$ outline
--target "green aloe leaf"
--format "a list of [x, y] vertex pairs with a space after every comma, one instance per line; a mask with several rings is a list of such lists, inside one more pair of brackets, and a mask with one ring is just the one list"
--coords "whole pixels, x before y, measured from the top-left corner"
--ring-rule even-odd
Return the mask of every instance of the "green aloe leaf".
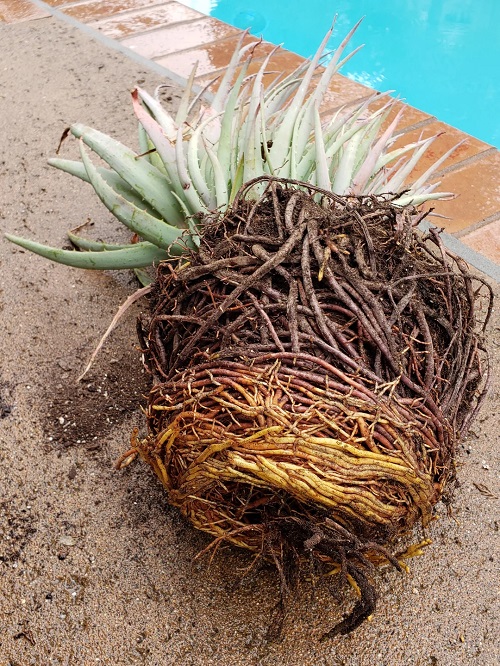
[[375, 170], [376, 165], [382, 153], [386, 147], [388, 141], [393, 135], [396, 127], [405, 109], [401, 109], [376, 143], [368, 153], [365, 158], [351, 185], [351, 190], [354, 195], [362, 194], [365, 190], [367, 185]]
[[186, 216], [188, 217], [199, 212], [208, 212], [203, 199], [203, 194], [198, 192], [195, 187], [188, 171], [188, 164], [182, 134], [182, 129], [179, 127], [177, 139], [175, 146], [176, 176], [181, 186], [181, 191], [177, 193], [181, 199], [185, 202]]
[[83, 163], [75, 160], [71, 160], [58, 158], [49, 158], [47, 162], [49, 165], [54, 167], [78, 178], [85, 182], [90, 183], [89, 178]]
[[134, 272], [137, 278], [142, 286], [148, 286], [153, 283], [154, 279], [149, 273], [149, 272], [141, 268], [134, 268]]
[[133, 247], [137, 244], [118, 244], [108, 243], [101, 241], [95, 241], [78, 236], [69, 231], [66, 234], [72, 243], [81, 250], [88, 251], [113, 251]]
[[169, 254], [152, 244], [145, 242], [136, 244], [131, 247], [110, 251], [83, 252], [50, 247], [36, 242], [9, 234], [4, 235], [10, 241], [31, 252], [58, 263], [78, 268], [101, 270], [115, 270], [145, 267], [169, 258]]
[[[184, 91], [180, 101], [175, 119], [174, 128], [166, 135], [175, 142], [178, 128], [183, 126], [186, 121], [189, 114], [190, 106], [189, 102], [192, 92], [194, 84], [194, 80], [197, 72], [198, 62], [195, 63], [184, 88]], [[159, 118], [156, 119], [160, 122]], [[159, 123], [163, 125], [163, 123]]]
[[[144, 90], [137, 86], [136, 93], [147, 108], [153, 118], [159, 123], [166, 135], [171, 140], [175, 140], [177, 132], [177, 124], [171, 116], [162, 106], [158, 100], [157, 100]], [[132, 94], [133, 97], [135, 90]]]
[[400, 167], [386, 184], [386, 191], [393, 192], [398, 192], [402, 189], [407, 178], [427, 149], [428, 145], [429, 144], [425, 143], [416, 149], [411, 157]]
[[138, 139], [140, 150], [141, 155], [151, 164], [151, 157], [152, 153], [148, 152], [154, 147], [150, 144], [149, 138], [143, 126], [138, 122]]
[[286, 159], [287, 153], [292, 139], [294, 124], [307, 96], [308, 89], [325, 47], [333, 31], [333, 25], [326, 35], [304, 73], [299, 86], [290, 104], [286, 109], [279, 127], [276, 132], [275, 140], [271, 149], [271, 158], [276, 165], [283, 164]]
[[136, 88], [132, 93], [132, 100], [134, 112], [153, 144], [164, 165], [169, 180], [176, 190], [182, 189], [182, 185], [177, 180], [175, 170], [175, 150], [174, 145], [175, 139], [169, 139], [161, 126], [146, 110], [141, 104], [139, 97], [138, 91]]
[[248, 34], [248, 30], [246, 30], [240, 34], [238, 42], [216, 93], [212, 102], [212, 107], [215, 112], [222, 112], [226, 105], [229, 92], [232, 85], [235, 72], [242, 56], [249, 50], [253, 50], [257, 43], [252, 43], [246, 46], [243, 46], [243, 42]]
[[[339, 69], [361, 49], [363, 45], [356, 48], [350, 53], [340, 62], [340, 58], [346, 47], [349, 42], [361, 23], [363, 19], [360, 19], [349, 32], [335, 51], [330, 61], [326, 67], [316, 88], [312, 96], [319, 109], [319, 107], [332, 78]], [[320, 55], [322, 54], [326, 44], [324, 42]]]
[[336, 170], [331, 187], [332, 192], [341, 195], [347, 194], [349, 188], [353, 178], [353, 174], [356, 162], [357, 153], [365, 131], [366, 133], [366, 124], [358, 129], [350, 139], [346, 142], [341, 150], [340, 162]]
[[75, 137], [80, 138], [112, 168], [144, 199], [166, 220], [172, 224], [182, 226], [184, 220], [176, 200], [172, 195], [171, 188], [164, 175], [144, 158], [140, 157], [133, 151], [114, 139], [95, 129], [77, 123], [70, 128]]
[[[122, 178], [115, 172], [109, 169], [102, 167], [96, 167], [99, 174], [113, 190], [122, 196], [128, 201], [137, 207], [146, 211], [153, 216], [157, 216], [158, 212], [153, 208]], [[77, 177], [90, 184], [90, 179], [83, 163], [78, 161], [68, 160], [57, 158], [52, 158], [48, 160], [48, 164], [65, 172]]]
[[234, 120], [237, 109], [237, 101], [248, 67], [248, 63], [245, 63], [229, 95], [225, 109], [221, 121], [221, 131], [218, 144], [217, 155], [220, 164], [224, 172], [230, 175], [231, 169], [231, 154], [233, 146], [234, 135]]
[[[418, 148], [426, 142], [429, 142], [429, 139], [423, 139], [409, 144], [408, 144], [400, 148], [392, 150], [382, 155], [378, 161], [374, 169], [374, 174], [378, 173], [381, 169], [390, 164], [395, 164], [398, 159], [407, 153], [411, 152]], [[430, 137], [433, 139], [436, 137]]]
[[243, 158], [241, 158], [237, 167], [236, 171], [231, 187], [230, 198], [229, 200], [232, 204], [237, 193], [243, 184], [243, 179], [244, 165]]
[[321, 129], [321, 123], [318, 109], [315, 106], [315, 133], [316, 155], [316, 184], [323, 189], [330, 190], [330, 179], [325, 147]]
[[[163, 221], [136, 207], [112, 189], [99, 174], [96, 168], [86, 153], [82, 141], [80, 145], [82, 159], [92, 184], [100, 199], [112, 214], [131, 230], [146, 240], [161, 248], [171, 251], [172, 245], [178, 241], [183, 232], [176, 227], [170, 226]], [[176, 254], [182, 250], [172, 250]]]
[[[466, 142], [466, 138], [460, 141], [445, 153], [436, 161], [432, 163], [430, 167], [426, 170], [414, 184], [413, 186], [415, 189], [419, 189], [425, 185], [438, 169], [439, 166], [448, 159], [448, 157], [464, 143]], [[435, 137], [431, 137], [432, 141], [440, 135], [436, 135]]]
[[207, 145], [206, 147], [206, 151], [212, 166], [213, 172], [217, 208], [223, 208], [227, 207], [229, 201], [228, 184], [216, 155]]
[[187, 158], [187, 165], [192, 183], [203, 200], [204, 204], [207, 209], [215, 207], [215, 198], [213, 192], [207, 183], [200, 167], [198, 154], [199, 140], [202, 130], [199, 126], [194, 132], [188, 143]]

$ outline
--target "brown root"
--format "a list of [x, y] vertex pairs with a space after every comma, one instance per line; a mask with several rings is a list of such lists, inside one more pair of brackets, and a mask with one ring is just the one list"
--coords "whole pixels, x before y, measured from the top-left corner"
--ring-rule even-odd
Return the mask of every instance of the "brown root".
[[408, 533], [416, 522], [427, 523], [454, 474], [455, 446], [480, 406], [486, 390], [488, 362], [481, 338], [492, 307], [487, 284], [473, 278], [462, 260], [451, 255], [433, 230], [426, 237], [414, 229], [423, 216], [411, 207], [397, 208], [389, 197], [339, 197], [305, 184], [260, 178], [241, 189], [230, 212], [207, 220], [200, 251], [177, 265], [161, 263], [151, 297], [151, 314], [139, 327], [146, 363], [155, 378], [147, 409], [149, 435], [136, 446], [164, 484], [170, 499], [196, 527], [215, 536], [215, 547], [224, 540], [253, 551], [277, 565], [284, 600], [299, 563], [311, 558], [323, 565], [339, 565], [342, 576], [356, 586], [361, 595], [351, 614], [325, 637], [355, 629], [375, 608], [375, 591], [366, 573], [381, 561], [401, 567], [389, 550], [396, 537]]

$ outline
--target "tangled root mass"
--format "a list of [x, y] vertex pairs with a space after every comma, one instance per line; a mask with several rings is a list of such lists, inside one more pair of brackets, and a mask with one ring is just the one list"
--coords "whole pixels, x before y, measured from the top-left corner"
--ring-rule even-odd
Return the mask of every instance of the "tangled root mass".
[[228, 213], [207, 218], [199, 252], [181, 264], [161, 263], [151, 298], [151, 314], [138, 325], [146, 362], [155, 379], [147, 410], [149, 436], [135, 445], [163, 482], [171, 500], [196, 527], [215, 536], [214, 547], [227, 540], [275, 563], [280, 574], [282, 594], [287, 593], [298, 564], [306, 559], [339, 570], [361, 596], [351, 613], [327, 635], [346, 633], [359, 625], [375, 609], [375, 592], [368, 576], [373, 565], [388, 561], [400, 569], [400, 561], [389, 552], [394, 539], [408, 533], [417, 520], [426, 525], [454, 474], [454, 450], [485, 396], [488, 363], [481, 337], [492, 307], [489, 286], [471, 275], [464, 262], [444, 248], [437, 230], [424, 235], [415, 228], [425, 214], [392, 204], [391, 197], [340, 197], [303, 183], [261, 177], [242, 188]]

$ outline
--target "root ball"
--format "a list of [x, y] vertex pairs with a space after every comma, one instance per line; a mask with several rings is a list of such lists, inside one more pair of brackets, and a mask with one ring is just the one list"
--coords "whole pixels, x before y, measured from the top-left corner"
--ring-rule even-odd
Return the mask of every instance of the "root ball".
[[200, 250], [178, 264], [161, 263], [151, 298], [151, 312], [138, 327], [147, 366], [155, 378], [147, 406], [148, 436], [135, 444], [140, 454], [151, 465], [168, 492], [169, 499], [197, 528], [215, 536], [214, 547], [227, 540], [275, 563], [284, 594], [300, 561], [311, 558], [321, 566], [336, 567], [362, 594], [350, 615], [328, 635], [350, 631], [374, 610], [375, 594], [369, 575], [372, 565], [387, 562], [401, 568], [391, 549], [397, 537], [408, 534], [419, 520], [425, 527], [454, 476], [455, 447], [480, 406], [486, 389], [488, 364], [482, 338], [492, 304], [488, 285], [472, 276], [463, 261], [445, 249], [436, 230], [423, 234], [415, 228], [425, 215], [412, 207], [398, 208], [389, 197], [340, 197], [306, 184], [263, 177], [244, 186], [227, 213], [206, 219]]

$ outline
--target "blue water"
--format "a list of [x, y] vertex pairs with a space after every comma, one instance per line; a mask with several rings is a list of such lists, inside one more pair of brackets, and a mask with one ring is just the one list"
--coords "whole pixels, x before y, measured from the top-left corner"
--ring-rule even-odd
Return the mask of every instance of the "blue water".
[[500, 147], [500, 0], [245, 0], [180, 0], [184, 3], [242, 29], [250, 28], [252, 33], [306, 57], [313, 55], [330, 25], [334, 14], [339, 14], [330, 46], [334, 49], [360, 17], [366, 16], [352, 41], [352, 46], [365, 45], [341, 71], [345, 76], [381, 91], [392, 90], [411, 105], [490, 144]]

